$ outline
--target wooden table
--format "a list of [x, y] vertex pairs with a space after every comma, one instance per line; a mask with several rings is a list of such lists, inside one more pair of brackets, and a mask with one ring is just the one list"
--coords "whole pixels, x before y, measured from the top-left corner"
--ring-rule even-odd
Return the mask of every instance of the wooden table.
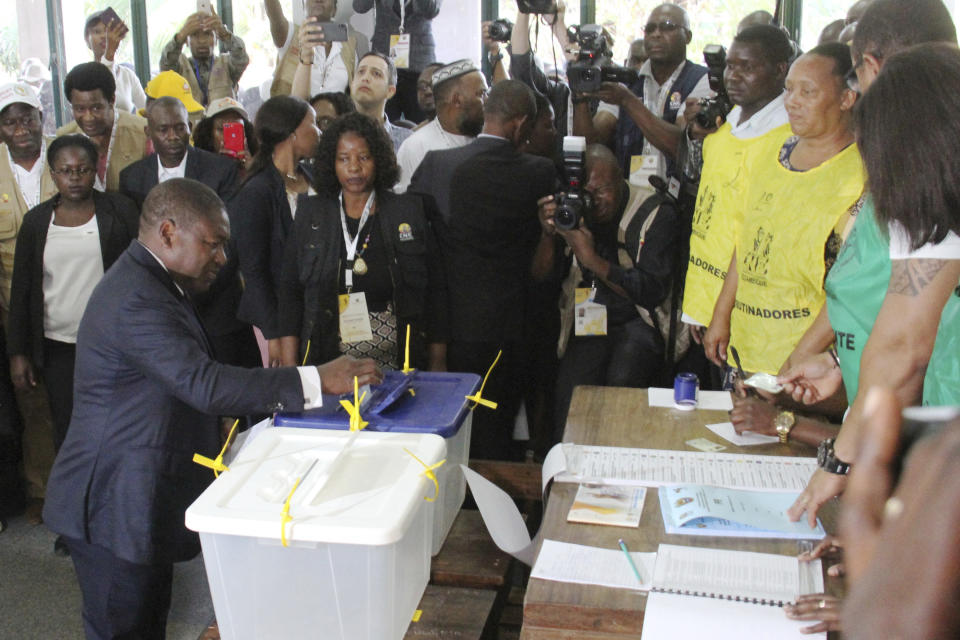
[[[723, 453], [815, 456], [815, 448], [800, 444], [775, 444], [746, 447], [733, 446], [703, 426], [729, 420], [726, 412], [700, 410], [689, 412], [649, 407], [646, 390], [602, 387], [578, 387], [573, 395], [563, 441], [577, 444], [658, 449], [694, 450], [684, 443], [693, 438], [704, 437], [727, 446]], [[526, 591], [521, 640], [606, 640], [640, 636], [646, 599], [645, 593], [620, 589], [555, 582], [531, 578]], [[632, 551], [653, 552], [663, 543], [797, 555], [798, 541], [665, 535], [656, 491], [648, 491], [639, 527], [635, 529], [597, 525], [567, 523], [566, 518], [577, 489], [577, 484], [555, 482], [551, 488], [542, 526], [543, 538], [614, 549], [622, 537]], [[832, 502], [820, 512], [825, 528], [832, 533], [835, 529], [836, 504]]]

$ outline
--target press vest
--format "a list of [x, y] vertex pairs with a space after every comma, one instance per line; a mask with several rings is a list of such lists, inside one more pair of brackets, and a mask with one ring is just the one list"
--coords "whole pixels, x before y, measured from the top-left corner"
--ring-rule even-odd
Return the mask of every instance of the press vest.
[[[147, 138], [144, 129], [147, 123], [145, 118], [127, 112], [119, 112], [119, 117], [116, 134], [116, 138], [106, 171], [106, 191], [119, 191], [119, 177], [121, 170], [145, 157]], [[75, 120], [57, 130], [57, 136], [83, 133]]]
[[[0, 305], [4, 318], [9, 310], [9, 301], [16, 243], [17, 238], [24, 215], [29, 209], [17, 184], [13, 168], [9, 163], [8, 149], [5, 144], [0, 143]], [[36, 160], [44, 164], [40, 185], [40, 202], [47, 200], [57, 193], [46, 158], [41, 157]], [[49, 137], [45, 139], [48, 147], [53, 138]]]
[[[299, 64], [300, 48], [298, 37], [300, 26], [294, 25], [291, 43], [284, 55], [278, 62], [270, 92], [271, 97], [279, 95], [291, 95], [295, 73]], [[346, 68], [348, 76], [348, 88], [352, 84], [356, 63], [356, 35], [351, 33], [346, 41], [342, 43], [340, 54]]]
[[824, 248], [830, 233], [863, 192], [865, 178], [857, 146], [853, 144], [819, 166], [804, 172], [791, 171], [779, 162], [779, 152], [789, 133], [768, 138], [745, 172], [749, 181], [745, 200], [746, 206], [736, 243], [738, 276], [736, 298], [731, 317], [730, 344], [738, 349], [744, 370], [776, 374], [799, 340], [812, 323], [824, 302]]
[[[836, 345], [848, 401], [852, 404], [858, 393], [859, 377], [862, 354], [886, 295], [891, 273], [888, 234], [877, 224], [873, 200], [868, 198], [855, 223], [847, 240], [827, 278], [825, 285], [828, 314], [836, 339]], [[926, 372], [923, 391], [923, 404], [935, 406], [960, 405], [960, 285], [948, 299], [942, 313], [933, 353]]]
[[205, 106], [222, 97], [238, 98], [237, 85], [232, 81], [228, 64], [229, 54], [221, 54], [214, 59], [208, 79], [207, 94], [207, 100], [204, 99], [204, 93], [198, 81], [197, 74], [192, 62], [185, 54], [181, 54], [179, 59], [180, 73], [188, 82], [194, 99]]
[[714, 307], [721, 290], [731, 260], [737, 232], [743, 213], [743, 203], [747, 182], [742, 176], [749, 156], [758, 148], [762, 148], [766, 139], [773, 137], [781, 139], [789, 130], [788, 123], [761, 136], [741, 140], [731, 133], [732, 127], [728, 121], [715, 133], [706, 138], [703, 145], [703, 167], [695, 212], [692, 220], [689, 259], [684, 291], [683, 312], [706, 327], [710, 324]]
[[[706, 67], [687, 61], [683, 62], [685, 66], [671, 87], [661, 115], [666, 122], [675, 123], [679, 112], [686, 99], [707, 71]], [[629, 175], [631, 156], [643, 154], [644, 144], [644, 135], [636, 124], [622, 109], [617, 122], [614, 144], [614, 150], [624, 175]], [[633, 94], [643, 100], [646, 76], [641, 76], [628, 86]], [[667, 166], [668, 175], [673, 175], [673, 162], [668, 159]]]

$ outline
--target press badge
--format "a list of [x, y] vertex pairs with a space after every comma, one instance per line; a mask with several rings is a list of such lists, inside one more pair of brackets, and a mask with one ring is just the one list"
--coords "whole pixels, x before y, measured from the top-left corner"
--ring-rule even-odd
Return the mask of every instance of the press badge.
[[405, 69], [409, 67], [410, 44], [410, 33], [404, 33], [402, 34], [395, 34], [390, 36], [390, 57], [393, 61], [396, 68], [400, 68]]
[[644, 155], [635, 155], [631, 157], [629, 182], [636, 186], [652, 189], [649, 181], [649, 177], [658, 174], [659, 164], [659, 156], [654, 154], [648, 154]]
[[372, 330], [365, 295], [363, 292], [339, 295], [339, 325], [341, 342], [347, 344], [372, 340]]
[[575, 336], [607, 336], [607, 311], [604, 305], [593, 302], [596, 291], [596, 288], [577, 288], [575, 294]]

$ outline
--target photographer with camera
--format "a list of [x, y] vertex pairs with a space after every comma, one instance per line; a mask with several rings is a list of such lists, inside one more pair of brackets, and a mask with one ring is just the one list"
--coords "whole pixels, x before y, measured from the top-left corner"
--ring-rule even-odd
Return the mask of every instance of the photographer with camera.
[[[699, 342], [709, 322], [733, 252], [736, 225], [742, 210], [743, 190], [746, 186], [742, 167], [756, 151], [759, 142], [772, 132], [786, 132], [788, 125], [783, 89], [792, 50], [788, 37], [775, 25], [754, 25], [747, 28], [736, 36], [726, 57], [726, 65], [722, 75], [723, 85], [733, 107], [722, 126], [705, 130], [692, 118], [691, 135], [708, 134], [703, 144], [703, 165], [690, 239], [690, 251], [683, 303], [684, 321], [691, 325], [694, 339]], [[695, 109], [700, 114], [699, 104], [687, 110], [690, 116]]]
[[647, 387], [658, 378], [665, 346], [660, 330], [652, 322], [651, 313], [667, 299], [678, 244], [676, 208], [659, 206], [663, 200], [647, 197], [649, 192], [626, 182], [613, 152], [601, 145], [593, 144], [577, 152], [570, 143], [584, 138], [567, 137], [564, 142], [565, 192], [538, 200], [541, 236], [534, 259], [534, 278], [543, 280], [560, 271], [559, 279], [564, 279], [561, 301], [561, 331], [559, 351], [563, 353], [557, 376], [554, 439], [559, 442], [574, 387], [581, 385]]
[[[604, 82], [596, 89], [578, 94], [577, 87], [569, 70], [568, 75], [574, 94], [573, 134], [585, 136], [589, 142], [599, 142], [612, 148], [622, 169], [633, 183], [645, 185], [651, 175], [666, 176], [671, 173], [684, 129], [676, 123], [683, 118], [687, 98], [706, 98], [710, 93], [706, 68], [686, 59], [686, 49], [692, 38], [689, 17], [683, 8], [674, 4], [663, 4], [653, 10], [644, 29], [646, 51], [649, 57], [640, 70], [636, 79], [628, 85], [617, 82]], [[595, 116], [591, 116], [587, 102], [588, 98], [599, 98], [602, 102]]]

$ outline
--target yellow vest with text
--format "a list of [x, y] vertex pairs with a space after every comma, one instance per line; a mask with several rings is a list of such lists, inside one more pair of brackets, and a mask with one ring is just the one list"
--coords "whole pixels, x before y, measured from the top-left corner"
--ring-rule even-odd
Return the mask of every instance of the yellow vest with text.
[[[0, 305], [4, 318], [9, 310], [9, 303], [16, 242], [23, 218], [29, 208], [17, 184], [13, 168], [10, 164], [7, 145], [0, 143]], [[37, 161], [43, 163], [43, 169], [40, 186], [40, 202], [47, 200], [57, 193], [46, 158], [41, 156]], [[53, 137], [46, 137], [45, 142], [48, 147]]]
[[738, 280], [735, 305], [731, 315], [730, 344], [738, 349], [744, 370], [776, 374], [824, 304], [825, 245], [833, 229], [864, 192], [865, 175], [857, 147], [853, 144], [819, 166], [804, 172], [790, 171], [778, 161], [780, 149], [790, 133], [769, 138], [746, 169], [748, 182], [745, 200], [746, 206], [736, 241]]
[[[278, 61], [270, 91], [271, 97], [279, 95], [291, 95], [295, 73], [299, 63], [300, 47], [298, 38], [300, 26], [295, 24], [291, 43], [283, 57]], [[356, 37], [352, 32], [346, 41], [342, 43], [340, 54], [346, 68], [348, 76], [348, 92], [354, 76], [356, 61]]]
[[691, 232], [689, 258], [684, 291], [683, 312], [704, 326], [710, 325], [714, 307], [727, 273], [735, 244], [737, 229], [742, 217], [744, 192], [748, 182], [743, 177], [744, 168], [758, 148], [763, 148], [765, 141], [773, 137], [782, 138], [789, 130], [789, 125], [785, 124], [761, 136], [747, 139], [736, 138], [731, 132], [732, 126], [727, 122], [715, 133], [706, 138], [703, 145], [703, 168]]
[[[144, 129], [147, 123], [146, 119], [134, 114], [123, 112], [119, 112], [116, 137], [106, 173], [106, 191], [115, 192], [119, 190], [119, 174], [123, 169], [145, 157], [147, 136]], [[57, 137], [70, 134], [83, 133], [75, 120], [57, 130]]]

